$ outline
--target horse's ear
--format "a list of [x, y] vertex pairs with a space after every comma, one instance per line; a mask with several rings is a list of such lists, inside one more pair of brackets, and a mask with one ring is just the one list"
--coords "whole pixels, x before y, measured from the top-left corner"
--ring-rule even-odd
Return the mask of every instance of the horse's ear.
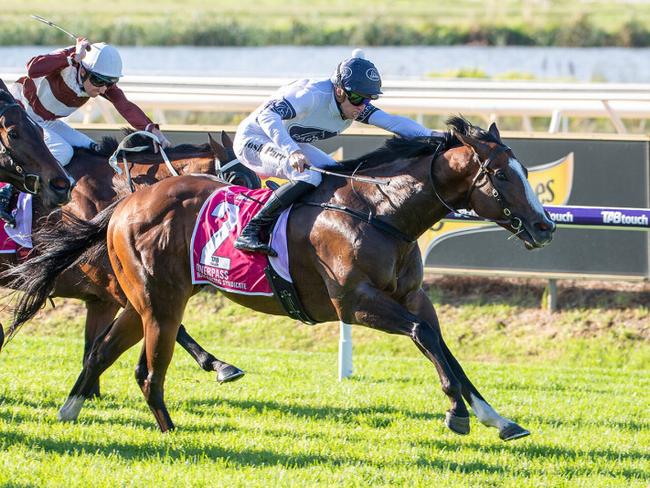
[[497, 140], [501, 140], [499, 131], [496, 125], [497, 124], [493, 122], [490, 126], [488, 130], [490, 134], [496, 138]]
[[221, 134], [221, 138], [223, 146], [227, 149], [232, 150], [233, 148], [233, 144], [232, 140], [228, 134], [224, 131], [222, 130]]
[[228, 161], [228, 157], [226, 151], [223, 146], [216, 142], [212, 137], [211, 133], [208, 133], [209, 141], [210, 146], [215, 156], [219, 161], [224, 163]]
[[8, 96], [8, 98], [14, 102], [15, 102], [15, 99], [9, 90], [7, 86], [1, 78], [0, 81], [0, 91], [5, 91]]

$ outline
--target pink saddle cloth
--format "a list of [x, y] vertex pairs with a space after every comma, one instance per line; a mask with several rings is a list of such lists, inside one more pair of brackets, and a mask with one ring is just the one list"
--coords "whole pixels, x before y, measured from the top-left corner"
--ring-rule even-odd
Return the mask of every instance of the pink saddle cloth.
[[0, 225], [0, 253], [6, 254], [7, 253], [17, 253], [18, 246], [16, 242], [10, 238], [5, 229], [5, 225]]
[[[31, 200], [32, 196], [21, 192], [18, 197], [17, 207], [14, 214], [17, 224], [13, 229], [0, 220], [0, 253], [6, 254], [9, 253], [15, 253], [22, 249], [27, 253], [32, 246], [31, 238], [32, 226], [32, 209]], [[0, 182], [0, 189], [7, 184]]]
[[[245, 226], [270, 197], [272, 192], [266, 189], [250, 190], [244, 187], [230, 186], [216, 190], [204, 203], [196, 221], [192, 237], [190, 261], [191, 261], [192, 284], [210, 284], [225, 291], [242, 294], [272, 296], [273, 292], [264, 272], [265, 267], [269, 265], [269, 259], [264, 254], [243, 252], [234, 247], [234, 243]], [[286, 237], [284, 232], [277, 232], [277, 225], [274, 234], [274, 249], [281, 255], [272, 262], [286, 263]], [[280, 222], [286, 228], [286, 212]], [[288, 269], [282, 271], [282, 275], [288, 275]]]

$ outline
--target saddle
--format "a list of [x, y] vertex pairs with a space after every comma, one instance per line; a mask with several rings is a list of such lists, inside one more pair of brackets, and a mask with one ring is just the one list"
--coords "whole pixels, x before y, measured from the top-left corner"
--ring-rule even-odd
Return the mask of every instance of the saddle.
[[274, 296], [280, 301], [288, 315], [309, 324], [316, 323], [304, 311], [292, 282], [288, 267], [288, 254], [286, 240], [286, 227], [289, 210], [281, 215], [272, 232], [271, 241], [279, 256], [270, 258], [263, 254], [244, 252], [235, 248], [234, 243], [245, 226], [270, 197], [272, 192], [266, 189], [251, 190], [237, 186], [229, 186], [218, 189], [207, 199], [198, 215], [192, 236], [190, 263], [193, 284], [209, 284], [227, 292], [248, 295]]

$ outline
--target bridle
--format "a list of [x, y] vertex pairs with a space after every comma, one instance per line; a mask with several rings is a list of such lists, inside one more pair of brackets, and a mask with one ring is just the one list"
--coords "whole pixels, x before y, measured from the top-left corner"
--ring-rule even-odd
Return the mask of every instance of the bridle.
[[[498, 224], [505, 224], [510, 226], [516, 235], [523, 230], [523, 223], [521, 219], [513, 214], [508, 205], [504, 196], [498, 191], [497, 186], [494, 180], [495, 173], [494, 169], [490, 167], [491, 162], [499, 155], [504, 152], [511, 151], [511, 148], [505, 145], [500, 145], [489, 153], [488, 157], [483, 162], [474, 148], [469, 146], [473, 153], [472, 160], [478, 164], [478, 170], [459, 208], [469, 209], [470, 198], [474, 190], [484, 185], [478, 183], [483, 180], [490, 183], [492, 187], [492, 196], [497, 201], [501, 208], [505, 219], [492, 219], [492, 221]], [[431, 185], [436, 196], [443, 205], [452, 212], [458, 214], [462, 214], [459, 209], [452, 206], [444, 200], [437, 190], [433, 173], [435, 162], [442, 148], [442, 144], [439, 144], [433, 155], [429, 175]]]
[[[21, 190], [31, 194], [37, 194], [41, 186], [41, 179], [39, 175], [25, 172], [21, 165], [17, 164], [8, 149], [0, 139], [0, 154], [5, 154], [10, 164], [10, 168], [12, 165], [15, 173], [21, 181], [19, 186], [23, 186]], [[0, 118], [4, 116], [7, 111], [12, 108], [23, 108], [17, 103], [10, 103], [0, 108]]]

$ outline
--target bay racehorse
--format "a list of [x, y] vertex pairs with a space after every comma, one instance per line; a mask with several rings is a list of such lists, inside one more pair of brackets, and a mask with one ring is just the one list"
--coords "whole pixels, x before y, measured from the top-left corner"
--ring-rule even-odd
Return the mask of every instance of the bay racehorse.
[[3, 157], [0, 166], [0, 181], [12, 184], [22, 191], [34, 194], [39, 194], [46, 209], [51, 210], [68, 202], [71, 196], [71, 192], [74, 182], [59, 163], [52, 155], [44, 142], [42, 129], [32, 121], [24, 110], [6, 89], [5, 85], [0, 80], [0, 153]]
[[[528, 431], [495, 411], [473, 385], [443, 339], [434, 307], [422, 287], [423, 265], [416, 239], [455, 207], [470, 208], [483, 218], [492, 219], [521, 239], [528, 249], [550, 244], [555, 228], [528, 183], [526, 170], [502, 140], [494, 123], [487, 132], [456, 116], [448, 121], [451, 127], [447, 143], [441, 148], [426, 140], [407, 141], [393, 138], [382, 148], [356, 160], [344, 162], [339, 171], [391, 181], [387, 186], [326, 176], [320, 186], [291, 211], [287, 229], [290, 268], [298, 294], [308, 315], [317, 322], [338, 320], [410, 337], [418, 349], [435, 365], [443, 389], [451, 404], [444, 423], [455, 433], [468, 434], [470, 427], [466, 400], [482, 423], [497, 428], [502, 439], [509, 440], [529, 435]], [[71, 221], [68, 226], [48, 230], [50, 238], [42, 251], [49, 263], [56, 262], [60, 269], [98, 253], [107, 252], [127, 300], [126, 307], [97, 341], [59, 416], [60, 420], [75, 420], [96, 379], [120, 354], [145, 337], [135, 377], [162, 432], [174, 427], [164, 401], [164, 380], [173, 352], [176, 334], [189, 298], [200, 289], [190, 279], [190, 243], [195, 220], [207, 197], [224, 184], [209, 177], [186, 176], [167, 179], [141, 190], [106, 209], [90, 222]], [[275, 297], [224, 293], [230, 299], [258, 311], [273, 314], [285, 314]], [[37, 300], [30, 310], [21, 310], [23, 318], [39, 309]]]
[[[118, 176], [107, 162], [107, 158], [117, 147], [117, 141], [105, 137], [98, 151], [77, 148], [67, 169], [78, 182], [71, 200], [64, 208], [62, 213], [49, 214], [38, 197], [33, 198], [34, 246], [39, 247], [39, 230], [47, 215], [48, 225], [54, 225], [63, 216], [71, 215], [84, 220], [90, 219], [113, 202], [118, 196], [120, 188], [127, 191], [124, 176]], [[111, 321], [126, 300], [114, 276], [109, 262], [105, 258], [100, 262], [71, 267], [59, 276], [50, 296], [57, 297], [78, 298], [85, 302], [86, 308], [84, 362], [97, 335]], [[222, 135], [222, 145], [210, 138], [209, 145], [183, 145], [170, 148], [167, 152], [173, 166], [179, 174], [217, 174], [215, 164], [222, 166], [235, 159], [231, 140], [224, 131]], [[131, 141], [132, 146], [150, 146], [149, 152], [129, 153], [128, 158], [132, 183], [137, 189], [172, 175], [159, 155], [154, 154], [150, 139], [135, 136]], [[239, 378], [244, 374], [239, 368], [219, 360], [202, 349], [181, 325], [178, 337], [179, 342], [206, 371], [216, 371], [219, 382], [231, 381]], [[259, 186], [259, 180], [254, 173], [238, 168], [225, 174], [225, 178], [246, 186]], [[11, 268], [17, 264], [16, 254], [0, 254], [0, 269]], [[0, 286], [12, 286], [10, 277], [0, 278]], [[99, 395], [99, 383], [93, 390], [93, 395]]]

